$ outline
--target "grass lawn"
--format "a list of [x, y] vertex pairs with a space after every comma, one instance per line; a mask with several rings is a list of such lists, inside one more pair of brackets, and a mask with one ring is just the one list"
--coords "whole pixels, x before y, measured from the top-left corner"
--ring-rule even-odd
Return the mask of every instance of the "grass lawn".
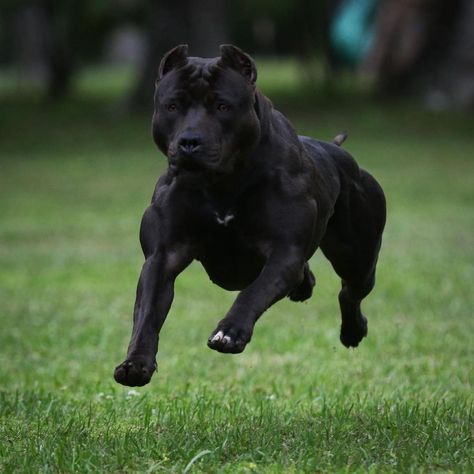
[[292, 120], [300, 132], [329, 140], [343, 128], [351, 132], [345, 147], [382, 182], [388, 201], [388, 221], [379, 265], [378, 284], [363, 306], [369, 321], [369, 335], [357, 350], [346, 350], [339, 342], [338, 279], [325, 259], [318, 252], [311, 263], [318, 280], [314, 297], [307, 303], [280, 302], [261, 317], [247, 351], [237, 356], [223, 355], [206, 348], [206, 339], [236, 296], [212, 285], [199, 265], [194, 264], [177, 280], [175, 301], [161, 336], [158, 370], [149, 386], [134, 391], [118, 385], [112, 379], [113, 367], [123, 360], [129, 337], [136, 282], [143, 261], [137, 238], [141, 214], [150, 199], [155, 181], [166, 165], [150, 139], [149, 116], [128, 116], [104, 106], [106, 97], [122, 91], [121, 79], [92, 72], [79, 83], [79, 98], [61, 105], [42, 107], [27, 98], [3, 101], [0, 112], [0, 472], [6, 472], [312, 472], [474, 472], [473, 432], [474, 332], [474, 117], [459, 113], [431, 114], [408, 104], [377, 105], [356, 97], [332, 104], [330, 100], [311, 101], [299, 95], [291, 69], [274, 83], [275, 67], [261, 69], [261, 87]]

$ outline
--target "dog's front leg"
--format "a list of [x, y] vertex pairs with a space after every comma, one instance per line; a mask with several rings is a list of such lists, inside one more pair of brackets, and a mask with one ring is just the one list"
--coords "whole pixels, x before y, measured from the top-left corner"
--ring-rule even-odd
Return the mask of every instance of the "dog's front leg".
[[141, 272], [138, 284], [133, 319], [133, 327], [131, 339], [128, 348], [126, 360], [115, 369], [114, 377], [117, 382], [129, 386], [142, 386], [149, 382], [156, 368], [156, 363], [155, 359], [158, 347], [159, 333], [171, 306], [174, 294], [174, 282], [176, 277], [190, 261], [185, 250], [167, 249], [160, 240], [160, 236], [157, 230], [156, 214], [152, 211], [148, 210], [143, 219], [141, 231], [141, 240], [146, 259]]
[[248, 287], [240, 293], [224, 319], [219, 324], [208, 339], [208, 346], [217, 351], [227, 353], [241, 353], [251, 338], [254, 325], [258, 318], [273, 304], [284, 297], [301, 282], [304, 274], [304, 258], [299, 249], [282, 249], [273, 252], [257, 279]]
[[173, 300], [174, 284], [173, 279], [164, 272], [164, 266], [162, 262], [166, 257], [162, 256], [152, 255], [144, 263], [138, 284], [133, 319], [133, 329], [126, 360], [115, 369], [114, 377], [117, 382], [129, 386], [141, 386], [147, 384], [156, 368], [155, 358], [158, 347], [158, 336]]

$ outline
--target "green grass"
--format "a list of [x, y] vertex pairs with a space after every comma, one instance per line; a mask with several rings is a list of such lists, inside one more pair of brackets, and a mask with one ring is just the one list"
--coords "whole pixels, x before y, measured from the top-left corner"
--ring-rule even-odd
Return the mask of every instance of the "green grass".
[[132, 391], [113, 382], [113, 367], [123, 360], [129, 336], [136, 281], [142, 260], [137, 237], [141, 213], [149, 201], [156, 178], [166, 165], [150, 139], [149, 117], [122, 115], [101, 99], [106, 78], [115, 95], [127, 85], [125, 78], [93, 71], [79, 82], [79, 99], [53, 106], [40, 106], [33, 93], [18, 100], [4, 99], [0, 112], [0, 472], [184, 472], [367, 472], [474, 472], [473, 415], [474, 201], [474, 118], [460, 113], [438, 115], [420, 111], [412, 104], [379, 105], [348, 96], [344, 103], [301, 96], [292, 71], [286, 68], [277, 83], [272, 81], [276, 68], [272, 64], [261, 70], [262, 87], [291, 118], [300, 132], [330, 140], [342, 128], [351, 132], [346, 147], [379, 179], [387, 193], [389, 213], [376, 287], [363, 306], [369, 319], [369, 335], [357, 350], [347, 350], [339, 344], [338, 281], [328, 263], [318, 253], [311, 263], [318, 280], [314, 298], [302, 305], [283, 300], [261, 317], [249, 348], [240, 356], [221, 355], [206, 348], [207, 337], [236, 296], [212, 285], [199, 265], [192, 265], [177, 281], [175, 302], [162, 333], [157, 372], [149, 386]]

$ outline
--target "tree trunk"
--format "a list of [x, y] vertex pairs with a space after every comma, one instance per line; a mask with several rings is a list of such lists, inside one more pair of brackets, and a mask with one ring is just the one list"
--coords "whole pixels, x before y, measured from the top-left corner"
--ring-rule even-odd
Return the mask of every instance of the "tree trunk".
[[435, 108], [437, 101], [447, 100], [450, 95], [455, 102], [464, 102], [466, 106], [473, 102], [474, 90], [474, 28], [474, 2], [470, 0], [452, 0], [448, 2], [441, 0], [383, 0], [379, 8], [375, 39], [364, 68], [375, 78], [379, 91], [385, 95], [397, 95], [415, 92], [432, 100]]

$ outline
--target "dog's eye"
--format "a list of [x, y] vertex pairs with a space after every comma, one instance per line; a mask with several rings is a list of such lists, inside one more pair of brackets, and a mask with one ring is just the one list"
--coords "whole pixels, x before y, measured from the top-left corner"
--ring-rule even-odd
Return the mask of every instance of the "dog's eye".
[[217, 105], [217, 110], [223, 112], [229, 111], [231, 107], [230, 106], [230, 105], [223, 103], [221, 103]]
[[167, 110], [170, 112], [175, 112], [177, 109], [177, 105], [173, 103], [168, 105], [167, 106]]

